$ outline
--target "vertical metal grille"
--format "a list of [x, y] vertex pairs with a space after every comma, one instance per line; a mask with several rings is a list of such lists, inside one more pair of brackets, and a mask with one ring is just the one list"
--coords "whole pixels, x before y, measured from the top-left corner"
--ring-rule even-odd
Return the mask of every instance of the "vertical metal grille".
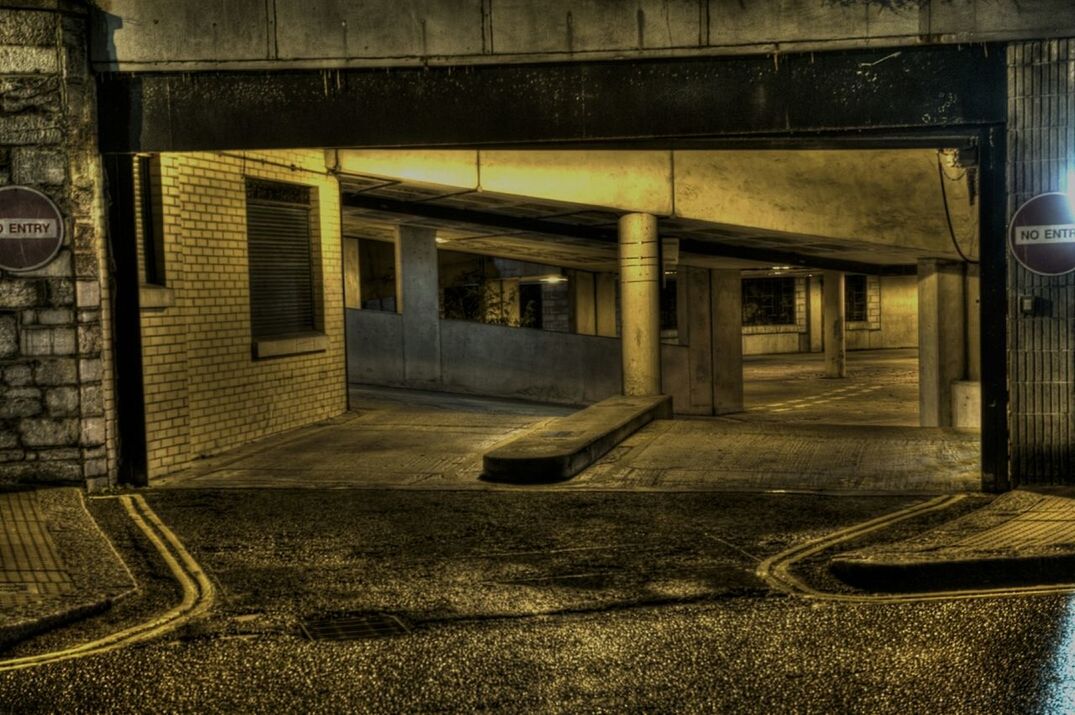
[[[1010, 258], [1008, 262], [1008, 343], [1010, 412], [1011, 468], [1014, 483], [1075, 483], [1073, 468], [1073, 365], [1075, 302], [1075, 273], [1057, 277], [1035, 275]], [[1069, 172], [1075, 169], [1071, 154], [1075, 147], [1075, 39], [1011, 43], [1008, 48], [1008, 168], [1008, 218], [1027, 199], [1044, 192], [1075, 189], [1069, 182]], [[1021, 315], [1018, 302], [1020, 296], [1036, 296], [1047, 306], [1042, 315]]]
[[250, 181], [247, 190], [247, 226], [252, 336], [261, 337], [311, 331], [315, 329], [310, 237], [310, 210], [307, 192], [296, 193], [294, 187]]

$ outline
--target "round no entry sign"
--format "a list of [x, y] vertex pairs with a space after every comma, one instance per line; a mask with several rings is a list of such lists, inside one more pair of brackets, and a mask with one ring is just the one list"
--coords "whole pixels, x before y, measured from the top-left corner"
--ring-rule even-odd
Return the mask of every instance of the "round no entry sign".
[[1061, 275], [1075, 270], [1075, 218], [1073, 214], [1071, 197], [1064, 193], [1046, 193], [1031, 198], [1018, 209], [1012, 219], [1008, 233], [1009, 247], [1017, 261], [1030, 271], [1044, 275]]
[[41, 267], [53, 259], [62, 245], [64, 230], [63, 218], [55, 204], [45, 195], [32, 188], [20, 186], [0, 187], [0, 268], [11, 271], [25, 271]]

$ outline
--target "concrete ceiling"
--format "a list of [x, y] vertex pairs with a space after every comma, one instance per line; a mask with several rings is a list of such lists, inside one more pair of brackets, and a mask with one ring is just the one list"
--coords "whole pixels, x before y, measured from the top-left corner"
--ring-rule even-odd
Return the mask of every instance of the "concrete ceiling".
[[[377, 150], [337, 152], [328, 159], [340, 172], [345, 235], [392, 240], [397, 223], [435, 227], [442, 248], [597, 271], [616, 271], [615, 228], [620, 214], [641, 210], [658, 214], [661, 236], [681, 239], [681, 263], [706, 267], [761, 268], [784, 264], [821, 268], [842, 262], [884, 267], [913, 265], [919, 257], [956, 258], [944, 213], [936, 152], [929, 150], [815, 151], [697, 151], [507, 152]], [[943, 163], [945, 190], [955, 231], [965, 253], [977, 254], [977, 213], [971, 172]]]

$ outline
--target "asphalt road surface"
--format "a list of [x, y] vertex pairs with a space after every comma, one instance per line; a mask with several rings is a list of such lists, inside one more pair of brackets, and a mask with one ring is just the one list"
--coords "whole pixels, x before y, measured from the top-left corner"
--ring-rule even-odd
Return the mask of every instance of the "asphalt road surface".
[[[149, 503], [187, 546], [218, 587], [212, 615], [150, 643], [85, 658], [0, 675], [0, 712], [747, 712], [989, 713], [1072, 712], [1075, 608], [1066, 596], [1004, 598], [904, 604], [853, 604], [812, 601], [769, 590], [753, 573], [760, 560], [800, 542], [917, 502], [913, 498], [718, 494], [311, 490], [149, 492]], [[32, 654], [81, 642], [157, 614], [178, 601], [178, 587], [114, 499], [95, 499], [89, 506], [144, 585], [143, 592], [102, 616], [24, 643], [3, 657]], [[404, 632], [348, 641], [310, 640], [302, 625], [342, 616], [373, 624], [402, 624]], [[924, 521], [899, 527], [907, 530], [929, 526]]]

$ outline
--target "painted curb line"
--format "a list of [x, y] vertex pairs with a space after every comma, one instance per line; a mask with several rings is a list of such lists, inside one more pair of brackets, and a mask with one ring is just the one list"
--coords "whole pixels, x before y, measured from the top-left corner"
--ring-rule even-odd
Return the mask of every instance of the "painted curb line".
[[146, 502], [143, 496], [135, 494], [118, 497], [129, 516], [155, 547], [183, 589], [183, 598], [179, 605], [151, 620], [116, 632], [99, 639], [61, 650], [30, 656], [0, 660], [0, 673], [75, 659], [119, 649], [137, 643], [153, 639], [177, 629], [188, 622], [203, 615], [213, 606], [215, 589], [204, 572], [175, 535], [159, 518]]

